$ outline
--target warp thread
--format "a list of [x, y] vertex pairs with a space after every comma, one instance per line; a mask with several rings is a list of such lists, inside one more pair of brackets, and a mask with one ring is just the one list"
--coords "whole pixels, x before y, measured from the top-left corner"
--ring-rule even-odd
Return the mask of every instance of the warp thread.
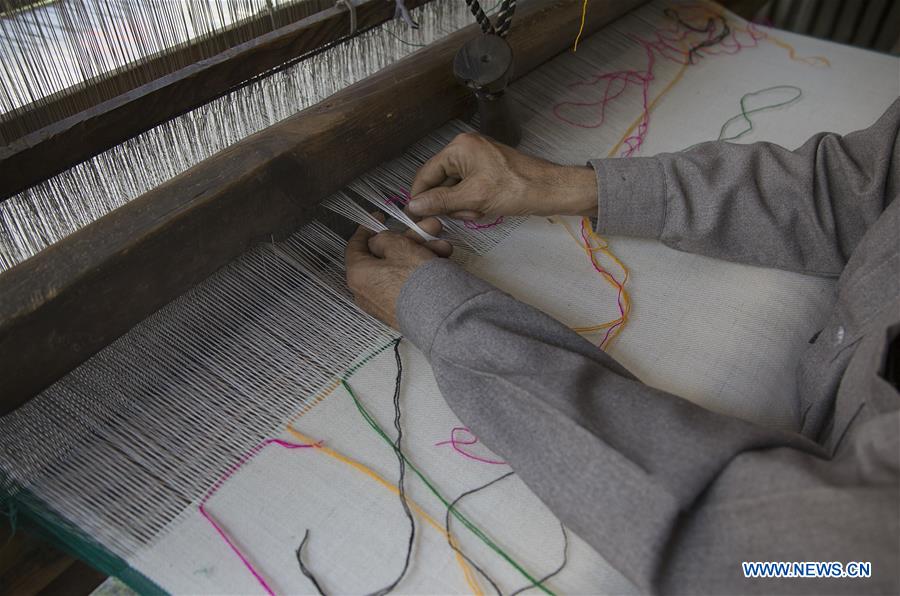
[[[503, 216], [499, 216], [495, 221], [488, 223], [481, 223], [471, 220], [464, 220], [465, 227], [471, 230], [480, 230], [493, 228], [503, 223], [504, 219]], [[404, 189], [400, 189], [400, 194], [390, 196], [385, 199], [385, 203], [394, 204], [407, 205], [411, 200], [411, 196], [408, 190]]]
[[212, 486], [201, 500], [198, 508], [200, 513], [207, 521], [221, 538], [249, 571], [259, 584], [269, 595], [274, 596], [275, 593], [261, 574], [243, 553], [225, 531], [207, 511], [206, 506], [208, 502], [222, 486], [226, 482], [242, 467], [269, 445], [274, 444], [288, 449], [315, 448], [321, 444], [298, 444], [278, 439], [267, 439], [250, 450], [226, 471]]

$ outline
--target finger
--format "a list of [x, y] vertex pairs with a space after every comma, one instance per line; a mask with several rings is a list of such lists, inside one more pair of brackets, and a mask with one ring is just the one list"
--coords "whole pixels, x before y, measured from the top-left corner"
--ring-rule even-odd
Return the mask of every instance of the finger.
[[401, 256], [420, 247], [417, 243], [410, 238], [398, 233], [390, 232], [383, 232], [368, 239], [368, 248], [371, 254], [379, 258], [389, 259]]
[[468, 181], [464, 181], [452, 187], [437, 187], [422, 193], [412, 199], [408, 206], [408, 211], [413, 215], [422, 217], [432, 215], [439, 215], [453, 213], [459, 211], [480, 211], [483, 202], [481, 198], [483, 194], [474, 189], [478, 186]]
[[[441, 232], [443, 227], [441, 221], [434, 217], [428, 217], [417, 222], [417, 224], [423, 231], [432, 236], [438, 236]], [[415, 230], [411, 229], [406, 231], [404, 235], [421, 244], [424, 240]]]
[[476, 220], [484, 218], [484, 214], [478, 211], [466, 210], [456, 211], [449, 214], [452, 218], [456, 219], [465, 220]]
[[459, 165], [457, 149], [454, 145], [448, 145], [425, 163], [418, 171], [410, 189], [410, 195], [414, 197], [423, 192], [442, 185], [451, 178], [462, 179]]
[[453, 252], [453, 247], [447, 240], [437, 240], [424, 243], [424, 246], [429, 249], [437, 255], [444, 258], [447, 258], [451, 256]]
[[376, 234], [363, 226], [359, 226], [354, 234], [348, 240], [345, 252], [345, 263], [348, 270], [368, 260], [373, 258], [368, 246], [369, 239]]
[[[447, 258], [453, 253], [453, 248], [451, 244], [444, 240], [425, 241], [415, 230], [410, 229], [405, 232], [404, 236], [412, 240], [418, 244], [426, 247], [439, 256]], [[441, 223], [437, 218], [430, 217], [421, 220], [418, 224], [422, 230], [433, 236], [439, 235], [443, 227]]]

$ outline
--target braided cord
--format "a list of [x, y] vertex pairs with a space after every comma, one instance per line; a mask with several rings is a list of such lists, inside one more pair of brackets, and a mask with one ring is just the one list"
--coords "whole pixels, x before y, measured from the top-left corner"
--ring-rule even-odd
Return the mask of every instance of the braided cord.
[[514, 13], [516, 8], [516, 0], [503, 0], [499, 13], [495, 30], [496, 34], [505, 38], [509, 31]]
[[487, 34], [495, 33], [495, 29], [490, 20], [484, 12], [478, 0], [466, 0], [466, 3], [480, 26], [483, 32]]

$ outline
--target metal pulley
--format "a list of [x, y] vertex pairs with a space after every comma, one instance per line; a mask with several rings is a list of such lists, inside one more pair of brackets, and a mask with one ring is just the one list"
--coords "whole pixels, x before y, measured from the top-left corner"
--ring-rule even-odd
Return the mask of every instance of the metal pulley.
[[479, 35], [466, 43], [456, 54], [453, 64], [455, 76], [460, 82], [473, 90], [477, 100], [480, 125], [480, 132], [510, 146], [516, 146], [521, 138], [521, 130], [512, 112], [510, 104], [505, 95], [505, 91], [513, 70], [513, 53], [508, 43], [498, 35], [490, 33]]

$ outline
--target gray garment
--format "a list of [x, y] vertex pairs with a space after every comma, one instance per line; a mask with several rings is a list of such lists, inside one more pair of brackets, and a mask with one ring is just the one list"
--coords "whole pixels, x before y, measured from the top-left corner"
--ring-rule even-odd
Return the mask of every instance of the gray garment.
[[[683, 153], [592, 162], [599, 180], [599, 232], [657, 238], [671, 247], [741, 262], [840, 277], [838, 294], [828, 324], [805, 350], [796, 376], [802, 427], [797, 434], [776, 430], [708, 411], [681, 398], [644, 385], [616, 361], [555, 320], [518, 301], [442, 259], [431, 260], [413, 273], [397, 300], [401, 331], [429, 357], [442, 393], [457, 415], [492, 449], [501, 455], [559, 518], [644, 591], [662, 593], [899, 593], [900, 581], [900, 394], [884, 377], [888, 347], [900, 350], [900, 204], [900, 99], [869, 129], [843, 136], [819, 134], [794, 152], [769, 144], [706, 143]], [[870, 561], [871, 579], [744, 579], [741, 561]]]

